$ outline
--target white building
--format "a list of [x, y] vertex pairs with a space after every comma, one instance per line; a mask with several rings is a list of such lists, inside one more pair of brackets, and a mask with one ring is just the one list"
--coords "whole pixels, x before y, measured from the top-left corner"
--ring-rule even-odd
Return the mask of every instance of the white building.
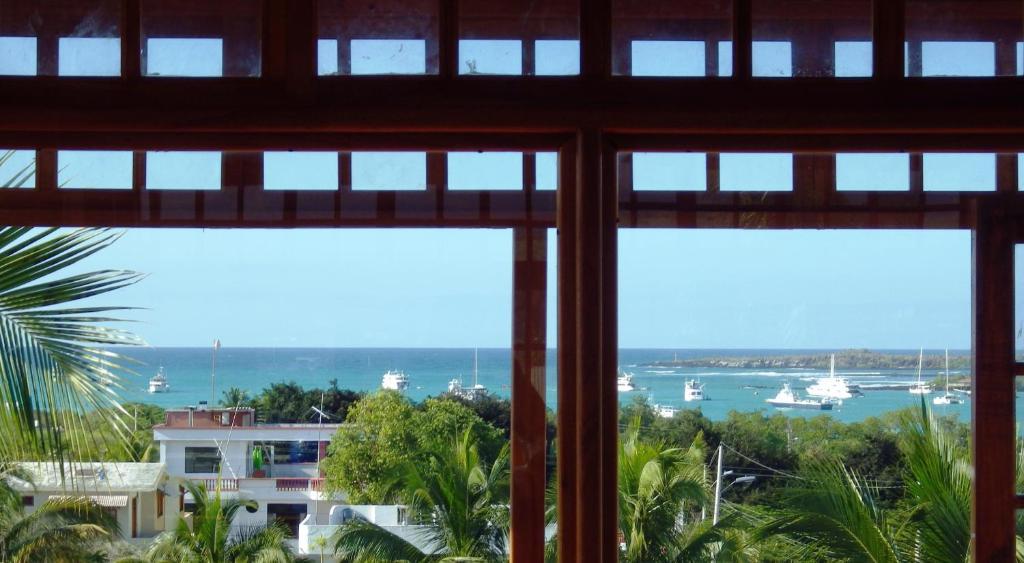
[[16, 478], [10, 479], [12, 486], [21, 493], [26, 512], [30, 513], [50, 498], [87, 497], [116, 516], [123, 536], [127, 540], [152, 538], [165, 530], [168, 523], [167, 505], [165, 501], [168, 476], [162, 463], [137, 463], [79, 462], [65, 464], [62, 476], [58, 463], [18, 463], [31, 480], [31, 484]]
[[437, 546], [433, 545], [427, 536], [428, 527], [409, 523], [406, 507], [395, 505], [346, 505], [340, 504], [332, 506], [326, 521], [314, 522], [311, 515], [300, 524], [297, 549], [300, 555], [328, 556], [333, 557], [334, 536], [342, 524], [354, 518], [359, 517], [377, 525], [407, 541], [426, 553], [437, 551]]
[[[283, 522], [297, 538], [300, 523], [310, 517], [311, 521], [327, 522], [331, 504], [322, 493], [322, 476], [318, 469], [318, 461], [326, 455], [327, 445], [338, 428], [338, 424], [256, 424], [254, 410], [250, 408], [186, 408], [167, 410], [165, 424], [154, 426], [154, 438], [159, 444], [160, 458], [173, 482], [191, 481], [205, 483], [209, 491], [214, 488], [219, 477], [222, 494], [256, 501], [259, 507], [255, 512], [241, 511], [233, 524], [239, 526], [267, 524], [276, 521]], [[191, 497], [186, 492], [176, 507], [188, 513]]]

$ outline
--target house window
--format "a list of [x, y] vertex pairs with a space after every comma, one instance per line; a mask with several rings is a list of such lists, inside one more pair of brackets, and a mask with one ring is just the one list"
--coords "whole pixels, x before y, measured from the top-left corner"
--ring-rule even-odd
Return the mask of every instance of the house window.
[[185, 473], [215, 473], [219, 470], [221, 459], [218, 448], [214, 447], [185, 447]]
[[34, 506], [34, 496], [30, 495], [25, 495], [27, 496], [22, 496], [22, 502], [23, 506], [28, 507]]
[[163, 516], [164, 512], [165, 493], [161, 490], [158, 490], [156, 496], [156, 517], [159, 518]]

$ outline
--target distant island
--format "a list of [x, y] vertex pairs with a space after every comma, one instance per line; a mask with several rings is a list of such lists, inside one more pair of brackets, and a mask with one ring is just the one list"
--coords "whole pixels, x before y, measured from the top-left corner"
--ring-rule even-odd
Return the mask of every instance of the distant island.
[[[831, 353], [814, 353], [816, 354], [714, 356], [698, 358], [678, 358], [670, 360], [660, 360], [647, 363], [642, 367], [672, 367], [742, 369], [829, 369]], [[836, 369], [916, 369], [919, 361], [918, 354], [889, 354], [863, 349], [852, 349], [835, 352]], [[923, 368], [927, 370], [945, 369], [945, 355], [932, 353], [924, 355]], [[970, 369], [970, 356], [950, 354], [950, 370]]]

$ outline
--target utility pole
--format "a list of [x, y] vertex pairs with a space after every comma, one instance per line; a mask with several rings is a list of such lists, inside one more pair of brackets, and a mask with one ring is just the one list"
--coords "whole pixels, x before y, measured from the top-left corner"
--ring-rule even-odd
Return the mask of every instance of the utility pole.
[[713, 509], [713, 525], [717, 525], [719, 520], [722, 485], [723, 461], [723, 447], [720, 442], [717, 452], [716, 477], [715, 494]]

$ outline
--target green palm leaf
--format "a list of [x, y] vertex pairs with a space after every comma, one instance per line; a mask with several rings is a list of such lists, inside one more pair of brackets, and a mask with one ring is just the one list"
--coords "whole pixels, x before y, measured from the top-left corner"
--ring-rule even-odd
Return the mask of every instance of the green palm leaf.
[[0, 444], [0, 459], [48, 459], [61, 462], [73, 459], [75, 451], [82, 451], [92, 433], [85, 431], [83, 414], [93, 410], [104, 413], [119, 435], [125, 438], [127, 426], [116, 394], [121, 387], [118, 372], [126, 370], [127, 359], [105, 347], [115, 345], [134, 345], [142, 343], [129, 332], [109, 326], [120, 321], [114, 315], [125, 307], [81, 307], [78, 302], [131, 285], [142, 277], [131, 271], [105, 270], [62, 276], [61, 272], [114, 243], [121, 235], [102, 229], [57, 230], [57, 229], [0, 228], [0, 425], [6, 437]]

